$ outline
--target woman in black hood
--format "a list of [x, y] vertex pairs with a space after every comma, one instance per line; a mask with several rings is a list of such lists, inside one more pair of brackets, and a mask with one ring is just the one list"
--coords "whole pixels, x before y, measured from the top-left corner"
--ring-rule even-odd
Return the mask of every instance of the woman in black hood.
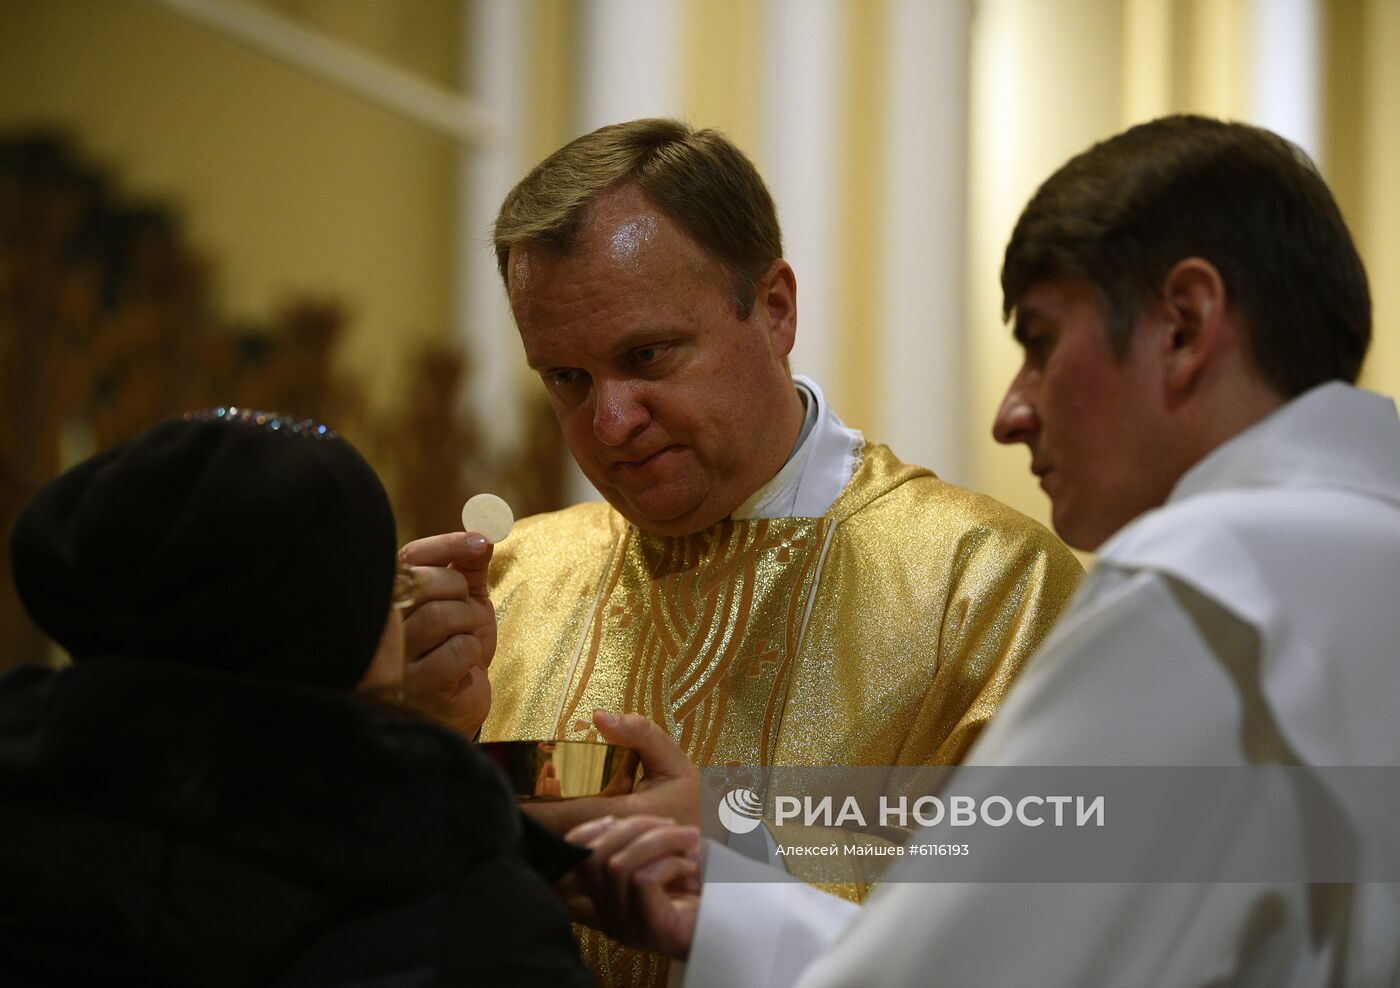
[[11, 537], [15, 584], [29, 614], [74, 658], [70, 668], [21, 667], [0, 678], [0, 953], [7, 983], [187, 985], [569, 985], [590, 983], [550, 883], [583, 853], [524, 822], [492, 767], [458, 735], [355, 692], [357, 684], [401, 680], [402, 654], [392, 597], [396, 568], [394, 519], [382, 486], [358, 452], [326, 427], [259, 412], [221, 409], [168, 421], [83, 463], [44, 486], [21, 514]]

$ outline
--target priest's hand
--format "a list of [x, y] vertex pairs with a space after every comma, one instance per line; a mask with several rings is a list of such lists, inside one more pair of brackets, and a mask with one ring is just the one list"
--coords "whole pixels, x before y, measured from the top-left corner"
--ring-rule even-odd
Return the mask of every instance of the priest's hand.
[[620, 819], [605, 817], [578, 826], [565, 835], [568, 841], [589, 848], [593, 853], [565, 876], [558, 886], [575, 920], [594, 926], [620, 942], [683, 959], [687, 956], [693, 939], [701, 891], [701, 837], [698, 827], [677, 825], [671, 819], [644, 815]]
[[640, 759], [643, 774], [631, 792], [579, 798], [558, 802], [529, 802], [522, 804], [521, 809], [547, 828], [560, 835], [585, 822], [606, 816], [625, 817], [644, 815], [669, 818], [684, 824], [698, 825], [700, 797], [699, 772], [676, 742], [659, 726], [639, 714], [614, 715], [597, 709], [592, 718], [604, 740], [632, 748]]
[[418, 584], [412, 608], [406, 612], [404, 625], [405, 665], [404, 686], [407, 699], [426, 715], [471, 738], [478, 732], [491, 706], [491, 686], [487, 673], [496, 648], [497, 626], [493, 607], [488, 594], [487, 573], [493, 546], [476, 533], [454, 532], [413, 541], [399, 552]]

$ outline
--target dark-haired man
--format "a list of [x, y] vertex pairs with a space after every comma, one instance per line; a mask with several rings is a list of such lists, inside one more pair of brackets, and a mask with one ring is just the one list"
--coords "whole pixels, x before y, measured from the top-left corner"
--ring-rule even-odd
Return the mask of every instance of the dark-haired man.
[[[494, 229], [497, 255], [529, 364], [544, 381], [569, 449], [606, 501], [523, 520], [491, 563], [491, 595], [499, 620], [493, 703], [482, 738], [596, 737], [594, 709], [645, 715], [678, 743], [650, 744], [636, 717], [596, 723], [606, 736], [642, 747], [647, 777], [635, 795], [539, 808], [559, 828], [595, 815], [655, 812], [695, 820], [699, 788], [690, 764], [951, 764], [961, 758], [1066, 602], [1080, 572], [1072, 556], [1047, 531], [992, 500], [943, 482], [843, 425], [814, 382], [790, 374], [787, 361], [797, 330], [796, 276], [785, 260], [772, 199], [751, 162], [722, 135], [669, 120], [641, 120], [602, 128], [551, 154], [507, 196]], [[451, 600], [469, 581], [435, 568], [431, 605], [408, 617], [409, 650], [428, 669], [442, 650], [481, 649], [471, 632], [493, 633], [483, 599]], [[663, 980], [665, 965], [595, 942], [585, 947], [605, 983], [640, 984]], [[452, 555], [446, 535], [407, 546], [409, 561], [437, 568]]]
[[[1260, 764], [1300, 767], [1299, 811], [1248, 818], [1250, 792], [1232, 792], [1188, 834], [1163, 815], [1127, 860], [1134, 868], [1192, 847], [1210, 867], [1152, 884], [1000, 884], [1020, 844], [1014, 826], [981, 867], [982, 884], [888, 883], [861, 909], [796, 885], [714, 885], [703, 892], [697, 932], [694, 895], [667, 882], [689, 871], [674, 849], [696, 849], [684, 828], [632, 821], [577, 830], [571, 837], [596, 846], [588, 878], [603, 915], [630, 917], [632, 934], [691, 960], [688, 985], [758, 984], [843, 985], [1388, 985], [1400, 983], [1400, 886], [1393, 884], [1400, 847], [1393, 822], [1380, 828], [1330, 766], [1400, 766], [1400, 722], [1391, 709], [1400, 693], [1400, 611], [1391, 599], [1400, 579], [1400, 424], [1392, 402], [1353, 387], [1371, 332], [1366, 275], [1335, 203], [1299, 149], [1260, 128], [1178, 116], [1135, 127], [1076, 156], [1042, 185], [1018, 221], [1003, 263], [1004, 302], [1026, 356], [996, 416], [996, 439], [1027, 445], [1065, 540], [1099, 556], [1073, 603], [949, 787], [1010, 792], [1021, 766], [1232, 766], [1253, 786]], [[1261, 835], [1329, 854], [1344, 849], [1335, 872], [1235, 871]], [[719, 847], [706, 867], [742, 869]], [[1371, 775], [1367, 786], [1393, 786], [1394, 775]], [[625, 888], [640, 910], [607, 893]]]

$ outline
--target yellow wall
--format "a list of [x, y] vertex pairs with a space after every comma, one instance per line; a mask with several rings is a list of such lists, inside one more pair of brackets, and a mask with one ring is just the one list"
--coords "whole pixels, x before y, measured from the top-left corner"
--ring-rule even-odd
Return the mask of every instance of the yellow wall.
[[833, 403], [848, 424], [876, 436], [882, 434], [877, 401], [884, 349], [881, 338], [869, 327], [885, 325], [881, 278], [884, 207], [881, 158], [885, 146], [881, 50], [889, 14], [884, 0], [868, 0], [859, 4], [848, 4], [843, 11], [844, 64], [840, 120], [844, 138], [840, 153], [839, 181], [843, 187], [834, 238], [839, 250], [835, 265], [839, 274], [834, 327], [834, 374], [826, 385]]
[[[8, 0], [0, 6], [0, 129], [55, 123], [74, 133], [82, 153], [113, 166], [124, 190], [182, 206], [191, 240], [215, 262], [220, 312], [233, 319], [264, 320], [294, 294], [330, 295], [349, 304], [352, 322], [343, 352], [343, 365], [362, 379], [379, 405], [401, 392], [400, 363], [416, 341], [445, 334], [450, 327], [456, 149], [450, 143], [377, 107], [138, 0]], [[455, 78], [460, 31], [458, 6], [451, 0], [278, 0], [267, 5], [445, 85]]]
[[[1400, 279], [1395, 275], [1400, 269], [1400, 4], [1392, 0], [1365, 0], [1362, 22], [1362, 46], [1360, 54], [1361, 129], [1353, 146], [1338, 148], [1337, 152], [1358, 162], [1360, 182], [1355, 199], [1342, 201], [1367, 265], [1373, 297], [1376, 334], [1362, 377], [1365, 385], [1391, 395], [1400, 395]], [[1350, 112], [1351, 108], [1337, 99], [1328, 103], [1334, 113]], [[1334, 0], [1340, 6], [1348, 0]]]
[[760, 101], [754, 97], [762, 83], [761, 68], [764, 55], [760, 33], [760, 10], [748, 0], [684, 0], [681, 10], [682, 32], [687, 41], [684, 47], [680, 77], [680, 104], [683, 117], [696, 126], [718, 128], [754, 158], [761, 169]]
[[965, 416], [972, 485], [1048, 524], [1048, 502], [1030, 474], [1025, 447], [1001, 447], [992, 442], [991, 426], [995, 410], [1019, 363], [1019, 354], [1001, 317], [999, 274], [1003, 249], [1021, 209], [1042, 180], [1071, 155], [1119, 129], [1122, 113], [1121, 57], [1125, 22], [1120, 4], [1094, 0], [983, 0], [976, 12], [971, 74], [968, 285], [968, 377]]
[[[84, 148], [117, 167], [126, 188], [183, 203], [192, 236], [217, 262], [223, 312], [234, 318], [263, 318], [292, 292], [324, 293], [346, 299], [355, 317], [343, 360], [385, 403], [402, 392], [401, 361], [414, 342], [448, 335], [451, 327], [457, 150], [444, 140], [375, 106], [215, 36], [142, 0], [8, 0], [0, 5], [0, 126], [56, 121], [76, 131]], [[1047, 504], [1027, 473], [1024, 452], [995, 447], [988, 433], [996, 401], [1015, 368], [1016, 352], [1000, 319], [997, 276], [1002, 248], [1021, 206], [1040, 181], [1071, 154], [1137, 120], [1180, 109], [1240, 116], [1249, 69], [1247, 35], [1254, 0], [977, 0], [974, 17], [969, 152], [965, 387], [961, 414], [968, 481], [1041, 519]], [[1323, 167], [1352, 225], [1372, 276], [1377, 334], [1364, 382], [1386, 393], [1400, 392], [1400, 280], [1388, 276], [1400, 265], [1400, 5], [1393, 0], [1320, 0], [1326, 37]], [[844, 189], [831, 238], [840, 251], [833, 301], [836, 371], [825, 384], [848, 419], [873, 430], [871, 393], [880, 387], [877, 287], [869, 271], [879, 264], [879, 128], [899, 125], [881, 118], [882, 25], [890, 0], [840, 0], [841, 36], [841, 147], [812, 151], [837, 155]], [[761, 90], [769, 45], [762, 0], [681, 0], [679, 80], [683, 112], [697, 125], [722, 127], [763, 164]], [[256, 0], [449, 88], [458, 79], [463, 10], [458, 0]], [[530, 48], [519, 55], [527, 81], [525, 132], [532, 162], [573, 134], [583, 20], [577, 0], [519, 0], [529, 5]]]
[[[1000, 320], [998, 280], [1001, 253], [1020, 210], [1038, 184], [1071, 155], [1133, 123], [1171, 112], [1194, 112], [1234, 118], [1246, 117], [1252, 6], [1247, 0], [980, 0], [974, 29], [968, 286], [970, 349], [966, 448], [972, 451], [972, 484], [1044, 522], [1049, 506], [1027, 471], [1025, 450], [996, 448], [989, 436], [990, 417], [1020, 358]], [[1322, 150], [1319, 163], [1346, 214], [1369, 272], [1375, 308], [1375, 338], [1361, 383], [1390, 395], [1400, 394], [1400, 281], [1390, 275], [1400, 264], [1400, 4], [1392, 0], [1322, 0]]]

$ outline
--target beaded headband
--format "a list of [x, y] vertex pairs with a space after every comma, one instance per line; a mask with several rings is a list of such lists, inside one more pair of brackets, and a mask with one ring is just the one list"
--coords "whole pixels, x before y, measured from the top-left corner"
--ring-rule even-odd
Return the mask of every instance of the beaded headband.
[[271, 431], [288, 433], [314, 439], [338, 439], [338, 434], [327, 426], [310, 419], [298, 420], [273, 412], [230, 406], [221, 407], [187, 413], [182, 417], [188, 421], [238, 421], [266, 428]]

